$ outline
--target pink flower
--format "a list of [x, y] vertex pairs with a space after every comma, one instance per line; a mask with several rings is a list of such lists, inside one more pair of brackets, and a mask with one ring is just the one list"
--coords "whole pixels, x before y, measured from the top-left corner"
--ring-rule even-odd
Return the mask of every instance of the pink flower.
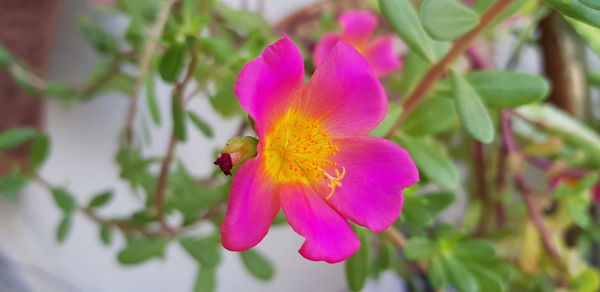
[[382, 37], [372, 40], [371, 36], [378, 24], [378, 19], [376, 15], [366, 11], [349, 11], [341, 14], [338, 20], [342, 28], [342, 34], [331, 33], [324, 35], [315, 48], [313, 58], [314, 64], [318, 67], [321, 62], [335, 46], [338, 41], [342, 41], [351, 45], [361, 54], [366, 58], [369, 64], [377, 76], [384, 76], [401, 67], [403, 62], [394, 50], [393, 37], [389, 36]]
[[281, 207], [291, 227], [306, 240], [298, 252], [307, 259], [335, 263], [346, 259], [359, 249], [360, 244], [347, 219], [377, 232], [385, 230], [398, 218], [403, 202], [402, 190], [418, 182], [418, 172], [412, 160], [405, 150], [393, 143], [381, 138], [364, 136], [381, 122], [387, 112], [387, 100], [384, 90], [364, 59], [355, 49], [340, 41], [323, 60], [310, 80], [305, 85], [303, 59], [297, 48], [287, 36], [264, 49], [261, 56], [245, 65], [238, 77], [235, 87], [235, 92], [242, 107], [254, 120], [258, 137], [257, 156], [246, 161], [234, 177], [227, 213], [221, 228], [223, 246], [230, 251], [244, 251], [258, 244], [266, 234], [275, 215]]

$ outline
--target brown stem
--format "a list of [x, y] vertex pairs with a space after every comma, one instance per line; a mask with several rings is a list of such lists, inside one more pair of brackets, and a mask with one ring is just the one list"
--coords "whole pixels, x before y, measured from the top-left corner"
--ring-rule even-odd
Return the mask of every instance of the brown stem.
[[482, 206], [480, 219], [477, 227], [475, 233], [480, 236], [484, 235], [490, 218], [492, 206], [488, 192], [486, 177], [486, 168], [483, 144], [475, 140], [472, 145], [473, 175], [474, 173], [476, 183], [475, 190], [481, 201]]
[[[563, 277], [566, 267], [560, 256], [558, 250], [552, 241], [552, 237], [545, 223], [541, 209], [537, 205], [530, 189], [524, 176], [520, 171], [513, 174], [517, 188], [526, 206], [528, 217], [537, 231], [541, 239], [544, 248], [557, 270], [557, 278], [560, 286], [567, 287], [569, 282]], [[501, 121], [503, 142], [507, 150], [508, 155], [522, 155], [513, 135], [511, 119], [511, 112], [508, 110], [501, 110]]]
[[435, 83], [445, 72], [447, 67], [455, 61], [459, 56], [463, 55], [468, 48], [478, 35], [516, 0], [498, 0], [486, 11], [481, 15], [479, 25], [456, 41], [446, 55], [438, 62], [432, 66], [424, 76], [419, 83], [407, 98], [402, 105], [403, 110], [401, 115], [390, 130], [386, 135], [388, 139], [392, 138], [394, 134], [400, 127], [403, 122], [423, 99], [432, 88]]
[[130, 99], [130, 103], [128, 108], [124, 130], [126, 145], [130, 145], [133, 141], [133, 127], [138, 105], [138, 98], [140, 91], [153, 57], [154, 53], [158, 46], [159, 40], [165, 26], [172, 7], [177, 0], [168, 0], [161, 9], [155, 23], [150, 32], [148, 39], [145, 44], [144, 49], [140, 57], [138, 64], [138, 72]]

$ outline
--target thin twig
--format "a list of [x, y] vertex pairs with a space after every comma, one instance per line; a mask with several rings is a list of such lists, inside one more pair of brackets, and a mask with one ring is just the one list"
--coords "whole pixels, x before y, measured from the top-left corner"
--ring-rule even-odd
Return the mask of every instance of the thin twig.
[[132, 93], [130, 97], [130, 103], [128, 108], [124, 130], [126, 144], [129, 145], [133, 142], [133, 127], [138, 105], [138, 98], [140, 91], [153, 57], [154, 53], [158, 46], [158, 44], [172, 7], [177, 0], [168, 0], [160, 10], [155, 23], [150, 32], [139, 60], [138, 67], [138, 73], [136, 77]]
[[479, 25], [455, 42], [446, 55], [438, 62], [431, 67], [405, 101], [402, 105], [403, 110], [401, 115], [390, 130], [386, 135], [388, 139], [392, 138], [403, 122], [423, 99], [432, 88], [435, 83], [444, 73], [447, 67], [455, 61], [459, 56], [463, 55], [468, 48], [478, 35], [516, 0], [498, 0], [490, 8], [481, 15]]

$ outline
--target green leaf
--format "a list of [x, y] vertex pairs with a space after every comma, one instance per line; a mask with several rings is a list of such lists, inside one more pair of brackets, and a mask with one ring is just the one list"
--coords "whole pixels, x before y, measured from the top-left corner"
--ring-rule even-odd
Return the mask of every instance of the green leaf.
[[397, 251], [395, 245], [390, 242], [386, 240], [382, 240], [379, 251], [376, 261], [377, 265], [381, 270], [385, 270], [393, 267], [395, 262], [397, 261]]
[[465, 265], [472, 274], [476, 278], [479, 289], [478, 291], [493, 292], [501, 292], [508, 291], [506, 281], [493, 271], [482, 265], [469, 262], [465, 262]]
[[591, 268], [587, 268], [581, 272], [578, 276], [571, 280], [572, 290], [570, 291], [583, 292], [592, 292], [600, 290], [600, 277], [599, 272], [595, 269]]
[[434, 256], [438, 252], [438, 248], [436, 243], [426, 238], [422, 237], [411, 237], [408, 241], [404, 250], [405, 255], [407, 259], [412, 260], [425, 260], [430, 258]]
[[446, 286], [448, 281], [446, 273], [442, 262], [442, 258], [438, 256], [433, 258], [429, 262], [429, 270], [427, 276], [429, 280], [433, 287], [437, 289], [441, 289]]
[[7, 176], [0, 177], [0, 197], [12, 199], [17, 197], [22, 189], [28, 182], [29, 178], [16, 170], [13, 170], [6, 175]]
[[233, 28], [238, 31], [249, 32], [255, 32], [260, 34], [267, 35], [270, 30], [270, 26], [266, 22], [264, 18], [258, 13], [252, 11], [244, 10], [234, 10], [225, 5], [220, 2], [216, 2], [215, 9], [227, 22]]
[[449, 277], [450, 282], [458, 291], [463, 292], [474, 292], [478, 291], [478, 285], [477, 281], [471, 272], [464, 266], [462, 262], [458, 261], [457, 259], [450, 256], [443, 256], [443, 263], [445, 272]]
[[465, 75], [466, 80], [470, 83], [477, 93], [487, 106], [501, 108], [512, 108], [544, 99], [548, 95], [550, 86], [545, 78], [535, 75], [512, 72], [494, 71], [480, 71], [471, 73]]
[[48, 135], [44, 134], [41, 134], [36, 136], [33, 140], [31, 148], [30, 158], [30, 162], [31, 166], [35, 168], [39, 168], [46, 160], [48, 156], [50, 148], [50, 139]]
[[181, 96], [175, 93], [172, 98], [172, 109], [173, 127], [175, 135], [179, 141], [185, 141], [187, 137], [186, 126], [186, 115], [181, 100]]
[[[588, 75], [588, 80], [589, 82], [597, 87], [600, 87], [600, 72], [589, 72]], [[599, 53], [600, 55], [600, 50]]]
[[89, 208], [97, 208], [106, 205], [112, 198], [113, 194], [114, 193], [110, 190], [103, 192], [93, 197], [90, 201], [88, 205]]
[[160, 125], [161, 121], [161, 117], [159, 109], [155, 92], [155, 82], [153, 77], [150, 73], [145, 79], [145, 92], [146, 100], [148, 107], [152, 120], [155, 125]]
[[193, 124], [206, 136], [210, 138], [214, 137], [214, 133], [210, 125], [203, 119], [198, 115], [191, 111], [188, 111], [188, 115]]
[[469, 134], [474, 138], [484, 143], [489, 143], [493, 141], [495, 129], [490, 116], [483, 104], [480, 98], [468, 82], [459, 74], [451, 70], [451, 79], [456, 108], [459, 118]]
[[275, 270], [272, 264], [268, 259], [258, 252], [254, 250], [248, 250], [239, 253], [241, 257], [244, 267], [248, 270], [250, 274], [259, 279], [266, 281], [272, 279], [275, 273]]
[[215, 267], [219, 264], [221, 259], [220, 254], [220, 242], [218, 234], [215, 236], [210, 236], [202, 238], [198, 238], [188, 237], [180, 239], [180, 243], [185, 250], [204, 267]]
[[431, 62], [435, 60], [435, 54], [432, 41], [427, 34], [421, 25], [419, 18], [414, 8], [409, 0], [379, 0], [379, 6], [383, 15], [390, 24], [393, 29], [407, 45], [424, 59]]
[[453, 248], [453, 254], [457, 257], [461, 259], [468, 259], [472, 260], [481, 261], [491, 260], [495, 258], [496, 254], [495, 250], [493, 246], [490, 242], [484, 240], [474, 239], [470, 239], [461, 242]]
[[406, 196], [404, 204], [405, 204], [405, 208], [403, 208], [402, 216], [408, 223], [413, 224], [417, 226], [426, 226], [430, 224], [433, 220], [435, 215], [426, 207], [423, 199], [421, 199], [421, 196], [416, 196]]
[[36, 136], [36, 131], [30, 128], [20, 127], [16, 127], [18, 128], [13, 128], [0, 133], [0, 150], [4, 150], [18, 146], [32, 139]]
[[109, 245], [112, 243], [112, 230], [110, 226], [106, 224], [101, 224], [99, 230], [99, 235], [100, 239], [103, 244], [108, 246]]
[[429, 63], [413, 50], [409, 50], [404, 59], [404, 63], [402, 69], [402, 77], [399, 81], [399, 86], [398, 90], [404, 97], [411, 93], [417, 85], [418, 83], [426, 73], [429, 66]]
[[479, 24], [479, 16], [476, 12], [454, 0], [426, 0], [422, 2], [420, 15], [423, 27], [428, 34], [434, 39], [442, 41], [450, 41], [468, 32], [474, 28]]
[[92, 47], [98, 52], [102, 54], [109, 55], [117, 53], [119, 49], [117, 41], [111, 35], [101, 28], [98, 24], [88, 17], [81, 17], [79, 24], [82, 30], [83, 34]]
[[456, 187], [458, 184], [458, 172], [453, 162], [442, 150], [440, 145], [428, 137], [426, 138], [413, 138], [406, 135], [403, 135], [400, 140], [402, 146], [404, 146], [411, 156], [420, 170], [432, 181], [445, 188], [451, 189]]
[[402, 110], [400, 104], [394, 104], [390, 103], [388, 107], [388, 112], [383, 121], [373, 130], [368, 134], [369, 136], [380, 137], [384, 137], [391, 129], [396, 122], [399, 118]]
[[167, 82], [174, 83], [178, 78], [182, 70], [183, 70], [186, 53], [186, 49], [185, 45], [181, 44], [173, 44], [165, 51], [160, 61], [159, 66], [159, 72], [162, 79]]
[[66, 214], [60, 222], [56, 230], [56, 240], [60, 243], [64, 243], [66, 239], [70, 232], [72, 225], [72, 218], [71, 214]]
[[556, 10], [565, 15], [598, 28], [600, 28], [600, 10], [597, 10], [585, 5], [578, 0], [572, 0], [568, 1], [560, 0], [544, 0], [545, 3]]
[[3, 67], [8, 65], [15, 61], [14, 60], [10, 52], [7, 51], [5, 47], [0, 44], [0, 67]]
[[211, 104], [216, 111], [225, 117], [229, 117], [241, 111], [235, 95], [233, 91], [234, 85], [235, 85], [236, 77], [234, 74], [227, 74], [225, 77], [219, 78], [216, 82], [217, 92], [215, 96], [210, 99]]
[[452, 204], [455, 200], [455, 195], [451, 193], [443, 192], [435, 192], [437, 193], [432, 193], [419, 196], [428, 210], [434, 214], [436, 214], [442, 211]]
[[590, 48], [592, 48], [597, 55], [600, 55], [600, 29], [578, 21], [568, 18], [567, 19], [568, 22], [575, 30], [585, 41]]
[[162, 257], [165, 249], [170, 240], [162, 238], [142, 238], [130, 241], [126, 247], [118, 253], [117, 260], [122, 264], [127, 265], [131, 265], [138, 264], [154, 257]]
[[596, 10], [600, 10], [600, 2], [596, 0], [579, 0], [581, 3], [587, 6]]
[[202, 266], [204, 267], [199, 267], [199, 271], [197, 277], [194, 287], [194, 292], [211, 292], [215, 290], [216, 284], [216, 276], [214, 268], [210, 267], [206, 267]]
[[66, 189], [57, 187], [52, 189], [51, 192], [54, 200], [57, 205], [63, 212], [66, 215], [72, 214], [76, 208], [76, 202], [74, 196], [67, 191]]
[[404, 132], [414, 136], [424, 136], [437, 134], [444, 131], [450, 127], [456, 119], [456, 114], [453, 101], [449, 98], [439, 97], [432, 97], [424, 100], [409, 116], [403, 123], [401, 128]]
[[370, 247], [368, 243], [368, 236], [365, 230], [361, 228], [357, 228], [357, 234], [361, 243], [360, 249], [346, 261], [345, 265], [345, 269], [346, 279], [349, 287], [351, 291], [360, 291], [365, 285], [369, 270], [370, 252]]

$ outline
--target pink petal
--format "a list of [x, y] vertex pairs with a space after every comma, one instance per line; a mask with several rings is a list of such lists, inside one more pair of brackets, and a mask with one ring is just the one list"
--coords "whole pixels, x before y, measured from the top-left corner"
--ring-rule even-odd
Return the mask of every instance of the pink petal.
[[348, 222], [344, 219], [334, 210], [318, 195], [312, 190], [307, 187], [299, 186], [287, 186], [280, 192], [281, 205], [289, 223], [295, 231], [306, 239], [299, 251], [301, 255], [310, 260], [317, 261], [325, 261], [330, 263], [334, 263], [342, 261], [348, 258], [358, 250], [360, 242], [354, 233]]
[[376, 15], [367, 11], [355, 10], [353, 11], [348, 11], [341, 14], [338, 20], [342, 28], [343, 32], [343, 38], [348, 41], [352, 43], [357, 42], [363, 42], [369, 38], [377, 26], [378, 24], [378, 19]]
[[339, 40], [340, 42], [340, 36], [334, 33], [330, 33], [325, 35], [320, 39], [315, 48], [313, 55], [313, 62], [315, 66], [318, 66], [320, 63], [334, 47]]
[[363, 57], [351, 46], [343, 42], [338, 42], [333, 49], [321, 62], [308, 84], [299, 106], [314, 117], [324, 121], [328, 130], [332, 133], [340, 135], [363, 135], [375, 128], [383, 119], [387, 111], [387, 97], [381, 84]]
[[286, 109], [287, 104], [293, 98], [294, 92], [302, 87], [304, 80], [304, 70], [303, 59], [298, 49], [289, 38], [286, 36], [275, 43], [266, 47], [260, 56], [245, 65], [238, 76], [235, 86], [235, 92], [242, 107], [254, 120], [259, 136], [263, 131], [264, 126], [268, 124], [269, 120]]
[[600, 182], [598, 182], [594, 187], [592, 190], [592, 202], [596, 203], [600, 202]]
[[367, 60], [377, 76], [384, 76], [400, 68], [402, 64], [400, 57], [396, 53], [394, 49], [393, 41], [393, 37], [383, 37], [374, 41], [369, 48], [365, 51], [364, 55]]
[[345, 166], [346, 174], [341, 181], [342, 186], [336, 189], [334, 194], [327, 201], [343, 216], [358, 224], [377, 232], [381, 232], [390, 226], [399, 216], [403, 203], [402, 191], [419, 181], [418, 171], [407, 151], [394, 143], [384, 139], [376, 137], [364, 136], [360, 137], [350, 137], [334, 141], [341, 149], [333, 159], [338, 169]]
[[223, 223], [221, 227], [222, 243], [225, 248], [232, 251], [241, 251], [249, 249], [259, 243], [267, 233], [270, 225], [280, 207], [274, 186], [262, 171], [262, 167], [259, 158], [254, 158], [245, 162], [234, 177], [227, 212]]

